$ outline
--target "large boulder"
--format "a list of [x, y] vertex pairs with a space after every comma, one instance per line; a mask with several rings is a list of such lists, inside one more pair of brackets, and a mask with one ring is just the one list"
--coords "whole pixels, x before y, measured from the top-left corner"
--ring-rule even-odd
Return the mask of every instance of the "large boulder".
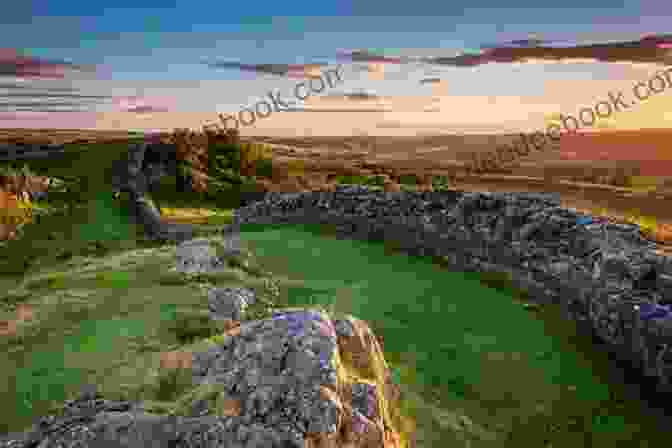
[[208, 351], [195, 354], [193, 368], [201, 393], [193, 396], [214, 395], [214, 413], [228, 415], [231, 429], [242, 427], [259, 439], [266, 438], [266, 444], [249, 446], [344, 447], [407, 447], [405, 437], [400, 430], [402, 424], [399, 412], [399, 389], [392, 383], [390, 373], [378, 342], [366, 323], [350, 316], [337, 320], [322, 312], [292, 309], [277, 312], [269, 319], [247, 322], [214, 339], [216, 346]]

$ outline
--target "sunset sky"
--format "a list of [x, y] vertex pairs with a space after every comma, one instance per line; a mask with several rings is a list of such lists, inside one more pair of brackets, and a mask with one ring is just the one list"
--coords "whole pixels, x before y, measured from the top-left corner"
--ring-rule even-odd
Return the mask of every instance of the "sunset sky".
[[[254, 104], [274, 88], [288, 101], [301, 76], [342, 65], [343, 82], [295, 106], [292, 112], [275, 112], [251, 126], [241, 127], [242, 135], [402, 135], [501, 132], [542, 129], [555, 113], [570, 113], [608, 98], [609, 92], [621, 91], [630, 99], [632, 85], [672, 65], [672, 41], [660, 45], [661, 61], [628, 60], [608, 62], [585, 58], [544, 60], [531, 58], [509, 62], [463, 64], [457, 55], [482, 54], [487, 47], [534, 36], [560, 48], [586, 44], [637, 41], [647, 35], [670, 33], [672, 3], [622, 0], [620, 7], [606, 6], [615, 2], [570, 0], [541, 8], [538, 2], [509, 1], [506, 7], [491, 6], [482, 1], [430, 2], [295, 2], [149, 1], [62, 1], [4, 2], [0, 15], [0, 127], [161, 130], [185, 127], [196, 129], [218, 121], [217, 113], [236, 113], [241, 107]], [[627, 129], [672, 127], [672, 88], [600, 124], [602, 128]], [[362, 49], [400, 61], [380, 61], [374, 58], [358, 62], [338, 55]], [[272, 70], [253, 67], [258, 64], [278, 64]], [[276, 69], [288, 64], [300, 66], [287, 70]]]

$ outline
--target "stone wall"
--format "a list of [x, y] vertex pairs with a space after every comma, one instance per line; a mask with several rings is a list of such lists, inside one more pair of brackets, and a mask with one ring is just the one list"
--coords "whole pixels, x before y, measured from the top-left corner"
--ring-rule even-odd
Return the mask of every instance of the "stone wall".
[[507, 272], [515, 286], [528, 292], [531, 298], [542, 303], [559, 304], [565, 316], [590, 329], [622, 359], [631, 362], [647, 376], [654, 378], [661, 390], [670, 390], [672, 373], [672, 311], [672, 259], [654, 253], [655, 244], [643, 238], [636, 225], [601, 222], [589, 216], [561, 208], [558, 196], [529, 193], [400, 192], [390, 193], [376, 192], [360, 186], [340, 186], [333, 192], [314, 192], [290, 194], [269, 194], [264, 200], [236, 210], [234, 224], [259, 223], [330, 224], [342, 235], [357, 239], [394, 241], [403, 249], [414, 254], [440, 257], [457, 271]]

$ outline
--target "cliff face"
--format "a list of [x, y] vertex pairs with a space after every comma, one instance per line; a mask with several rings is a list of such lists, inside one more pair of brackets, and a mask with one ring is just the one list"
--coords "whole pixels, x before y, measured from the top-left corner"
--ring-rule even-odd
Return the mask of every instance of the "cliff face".
[[266, 199], [237, 211], [233, 223], [280, 223], [331, 224], [343, 235], [359, 239], [390, 240], [411, 253], [440, 257], [457, 271], [506, 272], [515, 286], [528, 291], [531, 298], [543, 303], [560, 304], [566, 317], [592, 329], [618, 356], [635, 364], [647, 375], [656, 379], [661, 389], [669, 390], [672, 373], [672, 260], [655, 252], [655, 244], [643, 238], [637, 225], [609, 223], [559, 207], [559, 198], [548, 195], [525, 193], [518, 194], [443, 192], [432, 193], [406, 192], [388, 193], [374, 192], [364, 187], [342, 186], [332, 193], [320, 192], [285, 195], [269, 194]]

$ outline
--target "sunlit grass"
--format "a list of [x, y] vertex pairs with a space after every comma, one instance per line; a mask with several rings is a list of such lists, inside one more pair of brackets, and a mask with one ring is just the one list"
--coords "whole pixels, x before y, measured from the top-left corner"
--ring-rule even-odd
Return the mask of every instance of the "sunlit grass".
[[202, 208], [178, 208], [162, 207], [161, 209], [162, 215], [167, 217], [184, 218], [202, 218], [216, 216], [231, 216], [232, 211], [224, 210], [217, 210]]
[[630, 181], [632, 190], [638, 192], [652, 192], [656, 191], [659, 185], [655, 177], [647, 176], [631, 176]]
[[607, 208], [603, 207], [601, 208], [595, 208], [589, 211], [593, 216], [600, 217], [611, 218], [615, 217], [619, 220], [628, 223], [638, 225], [642, 234], [647, 237], [659, 242], [666, 243], [672, 243], [672, 225], [667, 223], [660, 222], [655, 216], [641, 214], [638, 210], [632, 210], [624, 216], [620, 216]]

